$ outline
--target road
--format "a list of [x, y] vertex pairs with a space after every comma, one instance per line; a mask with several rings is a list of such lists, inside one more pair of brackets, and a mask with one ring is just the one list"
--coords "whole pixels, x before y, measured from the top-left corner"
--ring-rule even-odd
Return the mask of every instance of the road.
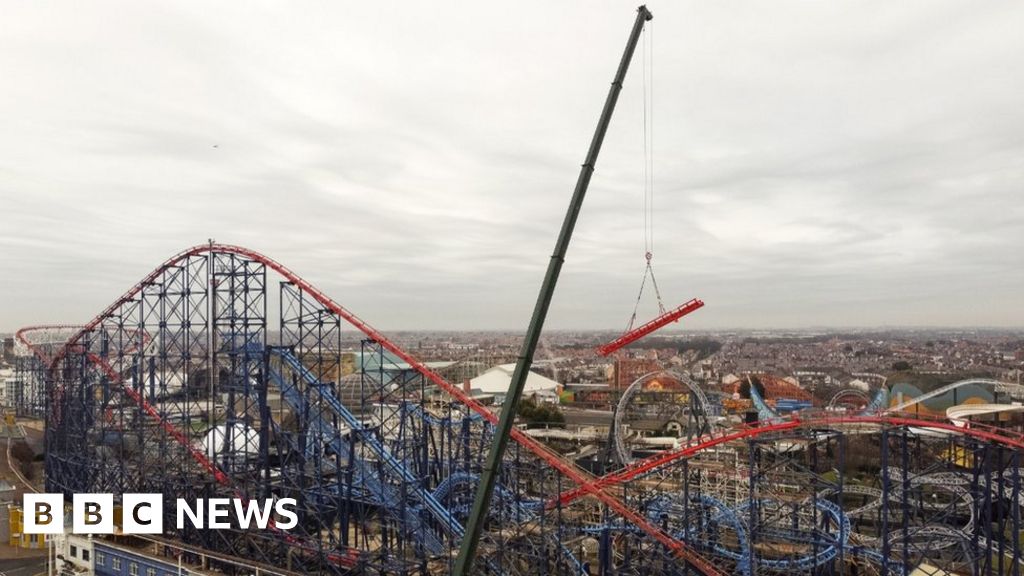
[[608, 411], [584, 409], [564, 408], [562, 412], [566, 420], [566, 424], [585, 426], [609, 426], [612, 422], [612, 412]]
[[32, 576], [46, 572], [46, 558], [45, 556], [33, 558], [0, 560], [0, 576]]

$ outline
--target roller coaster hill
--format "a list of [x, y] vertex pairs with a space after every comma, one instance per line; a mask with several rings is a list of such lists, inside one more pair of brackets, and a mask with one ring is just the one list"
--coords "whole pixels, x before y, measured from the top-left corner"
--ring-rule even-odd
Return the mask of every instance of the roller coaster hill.
[[[56, 492], [164, 493], [171, 513], [174, 498], [296, 498], [301, 522], [295, 530], [177, 530], [168, 516], [164, 539], [213, 558], [210, 565], [230, 573], [234, 557], [273, 573], [372, 574], [444, 574], [452, 569], [497, 416], [281, 263], [242, 247], [207, 243], [170, 258], [83, 327], [27, 327], [16, 335], [28, 357], [20, 358], [21, 376], [38, 384], [39, 396], [25, 403], [45, 410], [47, 491]], [[911, 574], [920, 567], [953, 574], [1018, 574], [1021, 566], [1021, 458], [1024, 436], [1004, 426], [912, 415], [912, 400], [891, 406], [883, 386], [861, 411], [808, 410], [781, 417], [751, 389], [760, 412], [756, 425], [721, 428], [710, 425], [698, 400], [686, 425], [688, 440], [679, 447], [641, 457], [627, 446], [617, 446], [612, 471], [596, 477], [517, 428], [502, 463], [481, 539], [476, 571], [482, 574]], [[361, 338], [356, 373], [339, 379], [343, 336]], [[671, 376], [702, 399], [701, 388], [680, 372]], [[279, 306], [270, 313], [267, 293], [275, 288]]]

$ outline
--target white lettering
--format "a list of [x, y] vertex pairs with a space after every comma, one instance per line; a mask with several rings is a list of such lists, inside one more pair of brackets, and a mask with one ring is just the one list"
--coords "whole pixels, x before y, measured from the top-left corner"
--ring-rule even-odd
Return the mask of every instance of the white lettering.
[[189, 518], [194, 528], [201, 529], [204, 527], [203, 518], [203, 504], [201, 500], [196, 502], [195, 511], [191, 508], [186, 500], [180, 498], [176, 500], [177, 516], [177, 529], [184, 529], [184, 519], [186, 515]]
[[275, 504], [275, 510], [278, 515], [290, 519], [286, 522], [276, 523], [276, 527], [285, 530], [289, 530], [298, 525], [298, 517], [294, 509], [297, 505], [297, 501], [293, 498], [281, 498]]
[[271, 514], [272, 502], [268, 500], [262, 502], [262, 510], [259, 502], [253, 500], [243, 503], [242, 499], [234, 499], [234, 506], [240, 529], [248, 529], [251, 522], [255, 519], [256, 525], [259, 529], [266, 529]]
[[[214, 529], [226, 529], [231, 527], [230, 522], [226, 521], [230, 513], [231, 499], [225, 498], [212, 498], [207, 501], [208, 507], [208, 519], [209, 517], [208, 527]], [[219, 519], [225, 519], [223, 522]]]

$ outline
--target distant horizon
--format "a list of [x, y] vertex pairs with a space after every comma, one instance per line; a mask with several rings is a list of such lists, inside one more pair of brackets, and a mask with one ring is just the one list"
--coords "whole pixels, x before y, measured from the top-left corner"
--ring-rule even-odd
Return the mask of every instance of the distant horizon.
[[[683, 336], [694, 334], [733, 332], [791, 332], [795, 333], [808, 332], [828, 333], [859, 332], [971, 332], [1024, 333], [1024, 326], [836, 326], [807, 326], [805, 327], [767, 327], [751, 328], [737, 327], [661, 330], [647, 337], [651, 339], [663, 338], [667, 336]], [[428, 328], [406, 329], [387, 329], [374, 326], [386, 334], [433, 333], [445, 333], [460, 334], [469, 333], [519, 335], [525, 333], [525, 327], [519, 330], [498, 328], [490, 329], [434, 329]], [[624, 330], [592, 328], [584, 329], [562, 328], [545, 328], [543, 333], [592, 333], [596, 334], [621, 333]], [[24, 326], [17, 329], [0, 331], [0, 335], [12, 336]], [[343, 328], [342, 335], [356, 332], [354, 328]], [[267, 327], [268, 332], [278, 332], [276, 327]], [[45, 323], [37, 323], [33, 325], [49, 325]]]

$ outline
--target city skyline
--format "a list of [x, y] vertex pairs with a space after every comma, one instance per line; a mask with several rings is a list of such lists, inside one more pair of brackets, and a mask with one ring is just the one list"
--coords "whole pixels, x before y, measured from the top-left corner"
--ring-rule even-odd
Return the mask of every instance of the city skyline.
[[[158, 8], [102, 2], [80, 12], [38, 4], [13, 5], [0, 28], [0, 73], [9, 80], [0, 98], [0, 303], [0, 332], [39, 323], [87, 321], [170, 255], [208, 239], [247, 246], [276, 259], [382, 330], [522, 330], [525, 326], [634, 7], [625, 3], [535, 3], [500, 10], [387, 3], [333, 6], [298, 13], [288, 7], [245, 10], [238, 4], [181, 3]], [[1015, 101], [1024, 79], [1024, 6], [952, 3], [815, 5], [749, 3], [730, 6], [652, 3], [654, 75], [655, 267], [667, 307], [698, 296], [708, 305], [674, 327], [693, 330], [826, 327], [1024, 327], [1024, 265], [1014, 248], [1024, 243], [1023, 154], [1024, 112]], [[630, 318], [643, 270], [642, 59], [637, 55], [611, 126], [547, 322], [548, 329], [621, 329]], [[656, 314], [652, 296], [646, 293], [638, 319]], [[118, 35], [103, 31], [116, 18]]]

